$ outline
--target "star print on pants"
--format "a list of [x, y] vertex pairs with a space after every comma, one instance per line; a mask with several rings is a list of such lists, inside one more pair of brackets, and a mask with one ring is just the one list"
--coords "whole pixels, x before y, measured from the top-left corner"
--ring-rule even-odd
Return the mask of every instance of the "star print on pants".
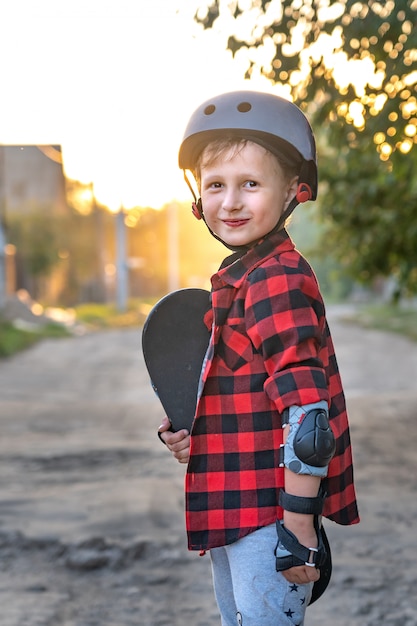
[[298, 590], [298, 585], [294, 584], [293, 583], [290, 587], [290, 592], [297, 592]]
[[294, 613], [295, 612], [290, 609], [287, 609], [289, 610], [285, 612], [285, 615], [291, 618], [293, 615]]

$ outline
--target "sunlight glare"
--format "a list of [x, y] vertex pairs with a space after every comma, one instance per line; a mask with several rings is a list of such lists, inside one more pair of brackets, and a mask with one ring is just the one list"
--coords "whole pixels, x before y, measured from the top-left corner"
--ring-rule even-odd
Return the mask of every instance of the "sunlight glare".
[[0, 104], [0, 144], [62, 144], [64, 170], [68, 177], [87, 184], [93, 182], [96, 200], [116, 212], [120, 207], [149, 206], [157, 208], [173, 200], [189, 200], [189, 193], [177, 165], [177, 154], [183, 131], [191, 113], [202, 101], [215, 93], [243, 88], [273, 90], [270, 81], [258, 74], [249, 84], [243, 77], [242, 64], [233, 62], [231, 53], [223, 49], [224, 36], [216, 31], [203, 32], [191, 19], [197, 2], [190, 0], [121, 0], [116, 5], [109, 0], [41, 0], [35, 3], [30, 0], [17, 0], [7, 4], [6, 19], [0, 20], [0, 55], [8, 60], [0, 69], [3, 92], [11, 97], [2, 97]]
[[[189, 193], [177, 164], [178, 147], [189, 116], [201, 102], [215, 94], [236, 89], [258, 89], [290, 97], [288, 74], [280, 71], [279, 59], [274, 59], [276, 38], [266, 36], [257, 49], [250, 51], [243, 46], [234, 57], [225, 47], [230, 32], [243, 39], [260, 36], [263, 27], [281, 18], [281, 0], [270, 0], [263, 14], [260, 10], [261, 3], [241, 0], [238, 7], [246, 9], [235, 20], [228, 9], [210, 30], [205, 30], [192, 19], [202, 8], [199, 0], [106, 0], [14, 0], [1, 7], [0, 32], [0, 55], [8, 61], [0, 66], [0, 79], [4, 96], [0, 101], [0, 144], [61, 144], [64, 170], [69, 178], [93, 185], [96, 200], [114, 211], [137, 206], [158, 208], [172, 201], [189, 201]], [[325, 59], [324, 80], [332, 73], [341, 91], [354, 87], [358, 101], [338, 108], [338, 115], [348, 116], [356, 128], [361, 129], [364, 123], [364, 106], [374, 116], [383, 110], [389, 96], [408, 87], [409, 93], [401, 107], [400, 115], [410, 123], [417, 110], [416, 100], [412, 94], [417, 78], [417, 70], [404, 77], [395, 77], [384, 87], [386, 94], [366, 94], [367, 87], [380, 91], [385, 77], [385, 61], [374, 62], [367, 49], [372, 42], [358, 36], [357, 45], [365, 51], [362, 59], [349, 59], [342, 50], [342, 29], [335, 27], [331, 34], [322, 33], [309, 50], [301, 52], [301, 70], [291, 74], [291, 84], [295, 85], [311, 71], [309, 60]], [[300, 17], [283, 49], [287, 55], [301, 51], [309, 5], [299, 0]], [[404, 54], [404, 61], [412, 65], [417, 53], [405, 46], [413, 25], [405, 20], [402, 25], [403, 40], [386, 50], [386, 55]], [[320, 0], [320, 9], [327, 18], [332, 11], [335, 20], [343, 8], [343, 3]], [[353, 3], [349, 12], [366, 15], [368, 8], [364, 2]], [[395, 5], [391, 0], [378, 8], [382, 16], [389, 16]], [[262, 72], [262, 66], [267, 74], [277, 71], [281, 84], [273, 84]], [[250, 61], [256, 62], [249, 81], [243, 78]], [[416, 136], [411, 125], [405, 134], [411, 139]], [[380, 144], [381, 154], [386, 158], [387, 150]], [[222, 6], [230, 4], [230, 0], [219, 0]]]

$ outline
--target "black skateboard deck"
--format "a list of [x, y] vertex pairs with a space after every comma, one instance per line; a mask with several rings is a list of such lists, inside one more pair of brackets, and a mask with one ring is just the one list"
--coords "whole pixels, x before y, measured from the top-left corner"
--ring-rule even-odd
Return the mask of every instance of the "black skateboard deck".
[[202, 365], [209, 341], [210, 333], [203, 321], [203, 317], [210, 307], [210, 294], [207, 290], [190, 288], [177, 290], [164, 297], [153, 307], [146, 320], [142, 335], [142, 347], [145, 363], [154, 389], [171, 423], [174, 431], [185, 429], [190, 430], [195, 412], [198, 386]]

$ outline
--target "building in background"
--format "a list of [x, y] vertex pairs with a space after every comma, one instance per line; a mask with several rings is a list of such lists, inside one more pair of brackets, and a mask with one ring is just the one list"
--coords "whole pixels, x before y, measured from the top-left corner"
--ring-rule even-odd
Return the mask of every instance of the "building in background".
[[0, 308], [6, 295], [21, 287], [27, 288], [29, 280], [23, 268], [19, 263], [19, 255], [24, 255], [26, 251], [17, 249], [10, 243], [8, 235], [9, 226], [20, 218], [24, 220], [34, 215], [41, 215], [46, 218], [66, 214], [68, 210], [66, 199], [66, 184], [63, 170], [61, 145], [0, 145]]
[[7, 215], [15, 213], [26, 214], [40, 207], [55, 214], [66, 212], [65, 178], [63, 170], [61, 146], [57, 145], [26, 145], [0, 146], [0, 192], [2, 215], [7, 219]]

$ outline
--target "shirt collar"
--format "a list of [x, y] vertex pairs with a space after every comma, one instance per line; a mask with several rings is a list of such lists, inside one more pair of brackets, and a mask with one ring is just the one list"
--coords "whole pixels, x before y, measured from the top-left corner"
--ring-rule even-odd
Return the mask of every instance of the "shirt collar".
[[293, 250], [295, 246], [286, 230], [283, 229], [261, 240], [252, 248], [242, 255], [233, 254], [225, 259], [219, 271], [211, 277], [213, 289], [218, 289], [226, 285], [229, 285], [238, 288], [251, 271], [267, 259], [279, 253], [285, 252]]

